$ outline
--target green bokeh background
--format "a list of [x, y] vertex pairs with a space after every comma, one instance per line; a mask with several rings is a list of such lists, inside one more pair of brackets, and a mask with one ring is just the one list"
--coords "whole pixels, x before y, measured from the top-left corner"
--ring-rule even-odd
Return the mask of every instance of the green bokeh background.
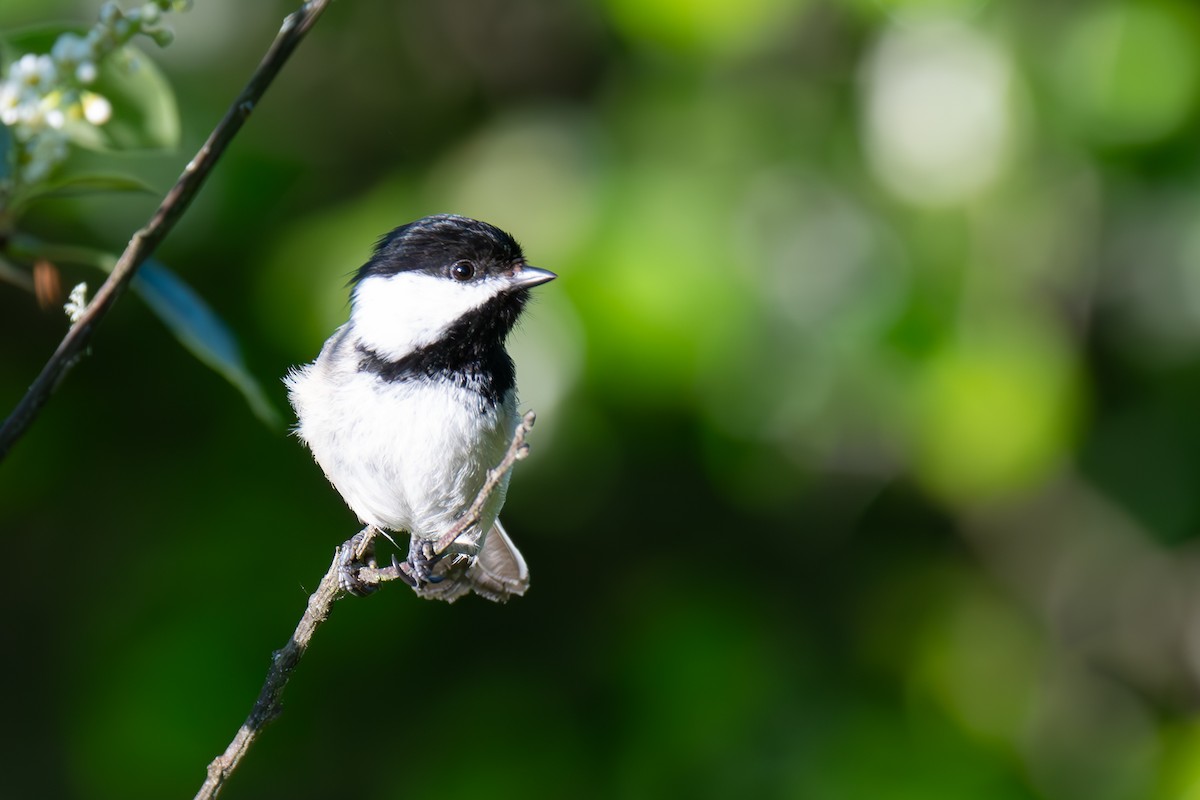
[[[1200, 652], [1196, 542], [1200, 507], [1200, 11], [1183, 1], [1037, 3], [976, 0], [338, 0], [268, 93], [159, 258], [190, 282], [239, 334], [250, 366], [285, 417], [284, 371], [310, 358], [347, 312], [345, 281], [383, 231], [427, 213], [455, 210], [514, 231], [533, 263], [556, 270], [513, 339], [525, 406], [539, 411], [532, 456], [517, 469], [504, 518], [532, 567], [530, 594], [501, 608], [472, 597], [450, 607], [418, 600], [401, 587], [338, 603], [286, 693], [286, 707], [222, 795], [229, 798], [750, 797], [825, 800], [1193, 800], [1200, 797]], [[285, 642], [334, 550], [356, 523], [297, 441], [256, 421], [236, 391], [186, 353], [139, 300], [126, 297], [0, 473], [0, 522], [4, 535], [0, 797], [189, 797], [250, 709], [273, 650]], [[203, 0], [173, 20], [178, 40], [155, 58], [179, 91], [184, 141], [178, 153], [116, 161], [164, 191], [243, 85], [291, 3]], [[66, 329], [63, 315], [0, 283], [0, 406], [14, 405]], [[27, 223], [45, 237], [117, 249], [150, 214], [154, 197], [46, 202]], [[3, 0], [0, 31], [49, 20], [92, 21], [98, 2]], [[64, 285], [97, 275], [65, 267]]]

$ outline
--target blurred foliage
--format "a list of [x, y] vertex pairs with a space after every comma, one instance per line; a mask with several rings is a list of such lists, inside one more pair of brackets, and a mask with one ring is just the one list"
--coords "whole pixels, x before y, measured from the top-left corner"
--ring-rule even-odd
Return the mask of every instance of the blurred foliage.
[[[0, 153], [0, 279], [34, 294], [42, 308], [59, 304], [62, 266], [69, 263], [111, 272], [119, 259], [114, 253], [46, 239], [27, 233], [25, 216], [31, 203], [56, 197], [109, 195], [122, 192], [154, 192], [135, 176], [119, 171], [93, 172], [88, 159], [67, 160], [74, 146], [100, 152], [125, 154], [173, 150], [180, 142], [180, 120], [172, 85], [151, 60], [127, 42], [143, 34], [166, 46], [174, 34], [161, 23], [165, 12], [186, 9], [191, 0], [158, 0], [126, 11], [113, 1], [103, 4], [93, 27], [86, 29], [70, 24], [48, 24], [19, 28], [0, 37], [0, 122], [4, 127]], [[161, 263], [145, 266], [131, 285], [185, 347], [242, 391], [253, 411], [269, 425], [279, 422], [256, 379], [247, 369], [235, 336], [197, 293]], [[81, 281], [73, 291], [72, 322], [85, 312], [88, 285]]]
[[[347, 313], [345, 283], [380, 233], [423, 214], [454, 210], [514, 231], [533, 263], [557, 270], [513, 340], [524, 403], [540, 412], [531, 458], [519, 467], [504, 515], [534, 574], [531, 594], [502, 608], [469, 598], [451, 607], [417, 601], [399, 589], [339, 604], [288, 690], [286, 710], [229, 785], [226, 797], [719, 797], [1124, 800], [1200, 798], [1195, 548], [1200, 518], [1200, 14], [1187, 2], [998, 3], [985, 0], [605, 0], [453, 0], [441, 3], [336, 2], [260, 105], [188, 216], [159, 253], [240, 337], [247, 367], [283, 415], [285, 369], [310, 358]], [[356, 524], [297, 441], [258, 424], [229, 386], [186, 355], [141, 304], [123, 302], [0, 473], [0, 507], [11, 566], [6, 584], [3, 796], [156, 798], [190, 793], [248, 712], [273, 649], [284, 643], [335, 547]], [[155, 58], [179, 97], [180, 149], [120, 164], [142, 184], [164, 192], [239, 90], [291, 4], [206, 0], [176, 22], [177, 41]], [[55, 197], [29, 208], [30, 235], [113, 252], [147, 219], [156, 196], [132, 191], [110, 199]], [[63, 314], [2, 283], [0, 402], [14, 405], [66, 328]], [[96, 14], [84, 0], [4, 0], [0, 30]]]

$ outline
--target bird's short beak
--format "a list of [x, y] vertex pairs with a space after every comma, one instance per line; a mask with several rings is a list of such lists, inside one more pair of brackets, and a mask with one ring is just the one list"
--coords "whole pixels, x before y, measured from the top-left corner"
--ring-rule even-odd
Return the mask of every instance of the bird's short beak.
[[527, 265], [521, 265], [516, 268], [511, 279], [512, 288], [517, 289], [528, 288], [548, 282], [556, 278], [556, 274], [551, 271]]

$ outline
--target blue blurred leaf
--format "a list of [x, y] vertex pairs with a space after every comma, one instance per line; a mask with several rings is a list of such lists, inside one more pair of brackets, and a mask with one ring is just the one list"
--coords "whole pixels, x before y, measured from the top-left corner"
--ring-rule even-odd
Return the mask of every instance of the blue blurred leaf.
[[10, 157], [10, 150], [12, 142], [10, 133], [8, 128], [0, 123], [0, 181], [9, 177], [11, 168]]
[[268, 425], [278, 427], [281, 418], [267, 399], [261, 387], [246, 367], [239, 345], [229, 328], [197, 293], [177, 276], [158, 262], [151, 260], [143, 264], [132, 285], [147, 304], [187, 349], [199, 359], [224, 377], [243, 394], [255, 415]]

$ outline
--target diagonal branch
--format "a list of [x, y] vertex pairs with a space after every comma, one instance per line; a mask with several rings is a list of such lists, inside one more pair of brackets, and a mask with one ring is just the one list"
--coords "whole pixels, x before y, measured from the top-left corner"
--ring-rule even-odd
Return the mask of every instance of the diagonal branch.
[[315, 631], [328, 617], [333, 603], [342, 593], [338, 580], [341, 547], [329, 569], [309, 599], [306, 610], [292, 636], [283, 648], [272, 653], [271, 664], [264, 684], [250, 714], [222, 755], [213, 760], [208, 766], [206, 779], [196, 796], [196, 800], [210, 800], [217, 797], [226, 780], [232, 775], [261, 730], [282, 711], [281, 696], [294, 669], [305, 652]]
[[331, 0], [307, 0], [303, 6], [286, 18], [277, 36], [243, 90], [183, 172], [147, 224], [134, 234], [112, 271], [78, 321], [70, 329], [25, 395], [0, 428], [0, 461], [25, 433], [62, 379], [84, 354], [97, 326], [128, 285], [144, 261], [149, 258], [185, 212], [215, 165], [291, 54]]
[[[363, 555], [376, 530], [368, 525], [359, 543], [352, 538], [339, 547], [328, 570], [317, 588], [309, 598], [306, 610], [292, 636], [284, 647], [274, 653], [264, 684], [250, 714], [224, 752], [209, 764], [206, 779], [194, 800], [213, 800], [236, 769], [264, 727], [281, 713], [283, 692], [301, 658], [308, 648], [315, 630], [329, 617], [333, 603], [345, 594], [339, 583], [339, 572], [347, 560], [345, 552], [353, 547], [355, 560]], [[506, 455], [496, 468], [489, 471], [487, 480], [467, 512], [438, 540], [439, 552], [444, 551], [459, 535], [477, 522], [484, 506], [516, 462], [529, 454], [525, 440], [534, 422], [533, 411], [527, 413], [517, 427]], [[358, 578], [365, 583], [375, 584], [400, 578], [400, 570], [393, 566], [380, 570], [372, 567], [361, 567]]]

